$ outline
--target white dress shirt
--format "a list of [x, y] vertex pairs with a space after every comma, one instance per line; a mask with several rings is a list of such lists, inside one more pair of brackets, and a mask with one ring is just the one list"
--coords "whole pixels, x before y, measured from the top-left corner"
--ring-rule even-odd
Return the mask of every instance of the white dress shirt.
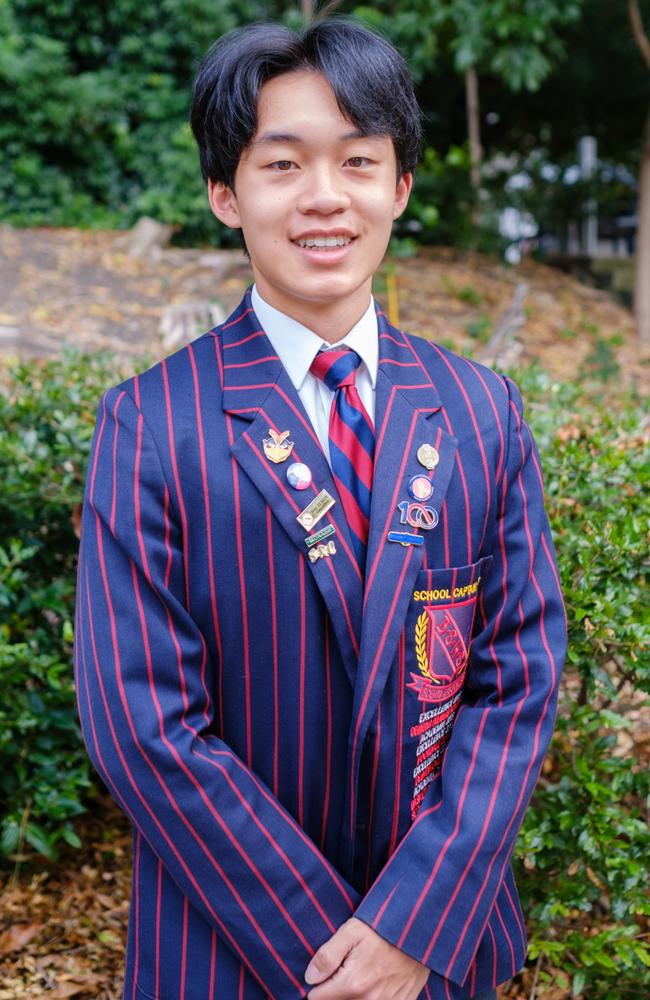
[[378, 328], [374, 302], [372, 295], [367, 309], [361, 318], [343, 338], [335, 344], [329, 344], [311, 330], [269, 304], [261, 297], [254, 283], [252, 290], [252, 306], [264, 330], [296, 389], [329, 463], [329, 416], [334, 394], [324, 383], [309, 371], [312, 361], [321, 349], [339, 348], [344, 345], [356, 351], [361, 358], [361, 364], [357, 370], [356, 385], [362, 402], [374, 426], [375, 404], [375, 392], [378, 364]]

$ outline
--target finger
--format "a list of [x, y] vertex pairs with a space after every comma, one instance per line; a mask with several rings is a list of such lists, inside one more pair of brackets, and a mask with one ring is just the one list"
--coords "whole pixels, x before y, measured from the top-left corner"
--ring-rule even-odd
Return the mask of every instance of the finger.
[[330, 978], [320, 984], [313, 987], [307, 994], [307, 1000], [352, 1000], [353, 997], [360, 997], [364, 995], [356, 992], [351, 981], [351, 975], [349, 970], [345, 965], [341, 965]]
[[346, 921], [331, 938], [316, 951], [308, 966], [304, 977], [307, 984], [312, 985], [321, 983], [335, 973], [355, 943], [354, 931]]

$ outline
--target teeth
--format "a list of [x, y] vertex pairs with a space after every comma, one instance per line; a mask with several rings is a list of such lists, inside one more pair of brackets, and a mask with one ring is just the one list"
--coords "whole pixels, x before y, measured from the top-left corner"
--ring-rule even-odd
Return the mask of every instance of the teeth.
[[341, 235], [329, 237], [318, 237], [305, 239], [301, 239], [296, 241], [301, 247], [333, 247], [346, 245], [351, 242], [351, 238]]

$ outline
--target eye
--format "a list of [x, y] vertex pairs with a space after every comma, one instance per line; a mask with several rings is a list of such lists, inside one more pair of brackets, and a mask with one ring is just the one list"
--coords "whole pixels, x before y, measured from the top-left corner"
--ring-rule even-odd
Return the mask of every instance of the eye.
[[360, 167], [366, 164], [370, 164], [372, 161], [367, 157], [359, 156], [349, 157], [348, 162], [354, 167]]
[[285, 160], [280, 160], [269, 164], [269, 168], [278, 170], [280, 172], [285, 172], [293, 166], [293, 161]]

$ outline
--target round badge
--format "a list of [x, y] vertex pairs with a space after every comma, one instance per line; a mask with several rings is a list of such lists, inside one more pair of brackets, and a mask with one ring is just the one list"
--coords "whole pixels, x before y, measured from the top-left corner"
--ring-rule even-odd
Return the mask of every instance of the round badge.
[[411, 497], [418, 501], [425, 501], [429, 499], [433, 492], [433, 487], [431, 482], [426, 475], [416, 475], [409, 480], [408, 491]]
[[287, 469], [286, 474], [288, 482], [294, 489], [302, 491], [308, 488], [312, 482], [312, 473], [308, 466], [302, 463], [292, 463]]
[[422, 444], [417, 452], [417, 456], [419, 463], [429, 470], [435, 469], [439, 462], [439, 454], [436, 448], [429, 444]]

